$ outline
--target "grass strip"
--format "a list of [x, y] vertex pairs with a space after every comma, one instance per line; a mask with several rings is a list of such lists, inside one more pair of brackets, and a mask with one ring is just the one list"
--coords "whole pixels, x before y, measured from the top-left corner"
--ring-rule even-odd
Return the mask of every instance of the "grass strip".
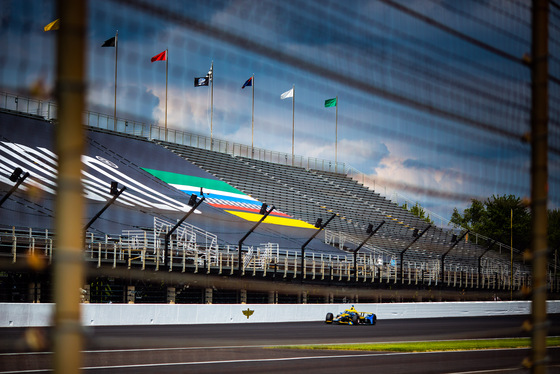
[[[292, 349], [327, 350], [376, 351], [407, 352], [457, 351], [462, 350], [504, 349], [511, 348], [530, 348], [531, 342], [529, 338], [509, 338], [507, 339], [464, 340], [429, 341], [419, 342], [387, 343], [346, 344], [320, 345], [278, 346], [273, 348]], [[560, 337], [547, 337], [547, 346], [560, 346]]]

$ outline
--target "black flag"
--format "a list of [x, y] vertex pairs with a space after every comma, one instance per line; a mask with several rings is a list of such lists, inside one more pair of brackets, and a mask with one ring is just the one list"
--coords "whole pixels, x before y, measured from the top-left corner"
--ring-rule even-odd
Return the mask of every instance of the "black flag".
[[115, 47], [115, 37], [111, 37], [113, 38], [110, 38], [103, 43], [101, 47]]
[[204, 86], [208, 86], [209, 84], [209, 80], [208, 76], [204, 77], [195, 77], [194, 80], [194, 87]]

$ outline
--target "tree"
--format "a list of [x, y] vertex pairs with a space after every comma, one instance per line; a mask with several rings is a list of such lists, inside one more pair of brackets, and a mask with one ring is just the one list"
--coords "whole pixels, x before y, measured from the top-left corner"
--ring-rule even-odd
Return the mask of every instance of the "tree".
[[512, 237], [513, 239], [513, 247], [523, 251], [529, 247], [531, 242], [531, 217], [528, 209], [519, 198], [512, 195], [507, 196], [492, 196], [485, 205], [487, 213], [483, 220], [483, 226], [485, 231], [484, 235], [509, 245]]
[[[450, 221], [456, 225], [456, 226], [471, 230], [488, 237], [509, 245], [511, 231], [513, 234], [513, 247], [522, 251], [530, 247], [531, 243], [531, 215], [529, 209], [522, 203], [521, 199], [511, 195], [505, 196], [493, 196], [484, 202], [475, 199], [471, 200], [471, 205], [461, 214], [455, 207]], [[555, 262], [555, 252], [560, 250], [560, 209], [548, 210], [548, 257], [551, 264]], [[511, 227], [513, 221], [513, 231]]]
[[471, 199], [471, 206], [465, 209], [462, 216], [455, 207], [450, 221], [460, 227], [478, 232], [478, 229], [486, 212], [485, 208], [484, 203], [476, 199]]
[[483, 202], [476, 199], [471, 200], [471, 206], [465, 209], [461, 215], [455, 207], [451, 220], [451, 222], [460, 227], [471, 230], [495, 240], [509, 245], [511, 240], [511, 234], [513, 237], [513, 247], [524, 251], [530, 244], [530, 232], [531, 218], [528, 208], [522, 203], [521, 199], [513, 195], [494, 196], [494, 195]]
[[548, 210], [548, 238], [549, 258], [551, 262], [558, 261], [558, 258], [555, 257], [555, 253], [560, 252], [560, 209]]
[[421, 206], [417, 203], [412, 207], [409, 210], [407, 202], [406, 204], [405, 202], [401, 207], [404, 209], [409, 211], [414, 215], [427, 222], [431, 224], [433, 224], [433, 222], [428, 215]]
[[548, 226], [549, 248], [552, 250], [556, 249], [560, 249], [560, 209], [548, 210]]

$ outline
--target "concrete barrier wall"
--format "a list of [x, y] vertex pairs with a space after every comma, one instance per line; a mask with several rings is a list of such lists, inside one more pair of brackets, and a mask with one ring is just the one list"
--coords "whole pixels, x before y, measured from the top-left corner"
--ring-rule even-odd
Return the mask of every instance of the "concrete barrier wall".
[[[82, 321], [84, 325], [104, 326], [117, 325], [157, 325], [223, 323], [289, 322], [304, 321], [323, 321], [327, 312], [337, 314], [353, 304], [190, 304], [82, 304]], [[500, 301], [498, 302], [457, 302], [435, 303], [399, 303], [377, 304], [355, 303], [357, 311], [374, 312], [380, 320], [387, 319], [490, 316], [511, 315], [530, 315], [530, 301]], [[51, 324], [54, 304], [0, 303], [0, 327], [8, 327], [47, 326]], [[547, 306], [548, 313], [560, 313], [560, 301], [548, 301]]]

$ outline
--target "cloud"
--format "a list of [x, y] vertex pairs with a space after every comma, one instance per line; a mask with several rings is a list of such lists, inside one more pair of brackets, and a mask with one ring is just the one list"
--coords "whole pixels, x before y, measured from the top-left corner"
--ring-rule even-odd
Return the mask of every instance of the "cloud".
[[[201, 87], [194, 90], [185, 90], [181, 87], [168, 87], [167, 100], [167, 118], [168, 128], [209, 136], [210, 132], [211, 122], [214, 128], [218, 124], [223, 123], [223, 118], [232, 115], [236, 112], [234, 105], [226, 100], [220, 100], [220, 97], [227, 95], [227, 91], [214, 88], [214, 108], [213, 119], [211, 120], [211, 108], [210, 87]], [[165, 121], [165, 86], [154, 86], [147, 89], [160, 100], [153, 109], [152, 117], [159, 126], [163, 126]], [[215, 136], [222, 131], [215, 128], [213, 130]]]
[[[446, 196], [450, 194], [468, 194], [469, 189], [457, 169], [450, 167], [445, 167], [433, 165], [424, 160], [420, 159], [413, 149], [399, 143], [387, 143], [386, 147], [388, 152], [380, 161], [374, 172], [366, 176], [375, 183], [369, 187], [377, 190], [387, 197], [397, 201], [400, 199], [396, 196], [401, 196], [400, 203], [404, 203], [405, 197], [412, 202], [417, 202], [424, 206], [430, 200], [430, 206], [437, 207], [440, 212], [446, 211], [450, 215], [454, 204], [461, 199], [450, 201]], [[441, 205], [446, 205], [436, 202], [437, 198], [447, 201], [447, 208], [442, 210]]]
[[[345, 139], [338, 140], [337, 149], [337, 157], [338, 161], [365, 170], [373, 170], [383, 158], [387, 156], [389, 152], [385, 144], [362, 139]], [[298, 149], [304, 149], [303, 155], [307, 157], [311, 157], [329, 160], [335, 160], [335, 142], [324, 143], [312, 142], [310, 138], [306, 138], [303, 142], [298, 143]]]

